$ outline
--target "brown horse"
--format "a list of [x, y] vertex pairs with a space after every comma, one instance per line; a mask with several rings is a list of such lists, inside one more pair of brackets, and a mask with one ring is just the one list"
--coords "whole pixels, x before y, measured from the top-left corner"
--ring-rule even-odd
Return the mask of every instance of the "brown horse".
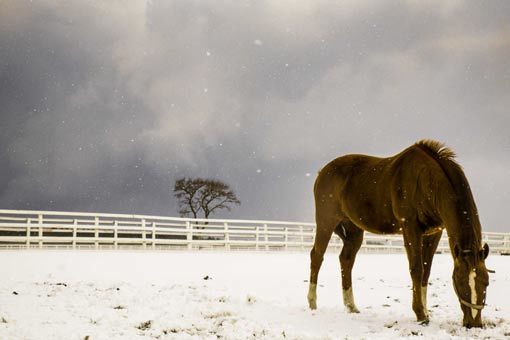
[[334, 232], [343, 240], [343, 247], [339, 258], [342, 276], [343, 302], [348, 312], [359, 313], [353, 298], [351, 274], [356, 255], [362, 243], [364, 231], [380, 234], [403, 234], [413, 286], [413, 298], [412, 307], [419, 322], [426, 324], [429, 320], [426, 304], [427, 287], [432, 261], [444, 228], [446, 228], [454, 262], [453, 285], [464, 315], [463, 325], [467, 327], [481, 327], [481, 311], [485, 304], [486, 289], [488, 285], [488, 272], [484, 263], [489, 251], [487, 244], [481, 245], [481, 228], [476, 206], [467, 180], [460, 166], [454, 159], [455, 153], [437, 141], [421, 140], [393, 157], [380, 158], [363, 155], [347, 155], [336, 159], [329, 163], [319, 172], [314, 188], [316, 211], [316, 237], [311, 253], [311, 269], [308, 301], [311, 309], [316, 309], [316, 290], [318, 275], [329, 240]]

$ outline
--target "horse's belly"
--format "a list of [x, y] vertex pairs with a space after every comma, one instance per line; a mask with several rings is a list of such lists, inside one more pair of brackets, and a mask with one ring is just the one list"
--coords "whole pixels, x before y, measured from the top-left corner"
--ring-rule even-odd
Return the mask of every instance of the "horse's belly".
[[396, 223], [395, 224], [391, 223], [372, 224], [361, 224], [355, 223], [358, 227], [366, 231], [376, 234], [401, 234], [402, 230], [400, 229]]
[[384, 209], [377, 211], [377, 209], [364, 209], [362, 210], [357, 210], [347, 213], [348, 218], [359, 228], [372, 233], [379, 234], [398, 234], [402, 232], [399, 225], [398, 221], [394, 217], [390, 210], [386, 211]]

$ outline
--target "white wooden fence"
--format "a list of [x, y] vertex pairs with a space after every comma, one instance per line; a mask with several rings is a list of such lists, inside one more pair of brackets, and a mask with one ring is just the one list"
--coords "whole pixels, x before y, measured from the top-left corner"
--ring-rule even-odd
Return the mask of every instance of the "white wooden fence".
[[[74, 248], [117, 249], [212, 249], [235, 250], [298, 250], [309, 251], [313, 244], [315, 223], [286, 222], [278, 221], [199, 219], [138, 215], [42, 211], [0, 210], [0, 249], [25, 248]], [[377, 235], [366, 232], [361, 250], [367, 252], [403, 252], [402, 235]], [[484, 232], [483, 237], [490, 247], [492, 253], [510, 253], [510, 233], [500, 233]], [[342, 245], [340, 239], [334, 235], [327, 250], [339, 251]], [[449, 252], [448, 242], [445, 234], [438, 248], [438, 252]]]

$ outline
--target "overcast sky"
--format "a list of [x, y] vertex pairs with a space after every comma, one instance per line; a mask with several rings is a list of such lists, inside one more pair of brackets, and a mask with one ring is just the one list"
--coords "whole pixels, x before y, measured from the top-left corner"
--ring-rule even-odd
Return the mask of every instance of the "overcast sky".
[[331, 159], [347, 153], [363, 153], [389, 157], [422, 138], [439, 139], [455, 150], [471, 184], [485, 231], [510, 231], [507, 212], [510, 201], [510, 1], [274, 1], [108, 1], [0, 0], [0, 208], [87, 211], [178, 215], [171, 189], [176, 178], [184, 176], [216, 177], [232, 185], [243, 205], [219, 216], [233, 218], [313, 221], [313, 182], [318, 170]]

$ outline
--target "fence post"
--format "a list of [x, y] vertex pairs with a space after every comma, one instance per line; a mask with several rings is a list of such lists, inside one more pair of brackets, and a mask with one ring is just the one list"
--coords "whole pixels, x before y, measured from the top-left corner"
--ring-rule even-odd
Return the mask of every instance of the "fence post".
[[186, 225], [187, 233], [186, 232], [187, 240], [187, 246], [188, 250], [191, 250], [192, 248], [192, 226], [190, 221], [186, 221]]
[[95, 231], [94, 235], [95, 241], [95, 249], [97, 250], [99, 248], [99, 244], [98, 240], [99, 236], [99, 232], [98, 228], [99, 224], [99, 217], [97, 216], [95, 216]]
[[152, 222], [152, 249], [155, 249], [156, 247], [156, 223], [154, 222]]
[[284, 249], [287, 250], [288, 250], [288, 227], [285, 227], [284, 230], [284, 243], [285, 241]]
[[141, 227], [142, 229], [142, 244], [144, 249], [146, 249], [146, 224], [145, 219], [142, 219]]
[[118, 248], [118, 222], [116, 219], [114, 222], [114, 249], [117, 250]]
[[42, 248], [43, 246], [43, 228], [42, 224], [43, 222], [43, 218], [42, 214], [38, 214], [38, 220], [39, 228], [38, 232], [39, 240], [39, 248]]
[[230, 246], [230, 240], [229, 233], [228, 224], [226, 221], [224, 224], [225, 242], [225, 246], [227, 251], [230, 251], [231, 247]]
[[72, 245], [72, 249], [76, 249], [77, 232], [77, 219], [74, 219], [73, 224], [73, 232]]
[[255, 248], [258, 252], [259, 248], [259, 226], [256, 226], [255, 229]]
[[269, 250], [268, 239], [268, 229], [267, 224], [264, 224], [264, 228], [265, 240], [265, 250], [267, 251]]
[[301, 224], [299, 227], [300, 232], [301, 248], [302, 252], [304, 249], [304, 242], [303, 227]]
[[30, 248], [30, 244], [31, 228], [31, 220], [29, 217], [27, 220], [26, 243], [26, 247], [29, 248]]

